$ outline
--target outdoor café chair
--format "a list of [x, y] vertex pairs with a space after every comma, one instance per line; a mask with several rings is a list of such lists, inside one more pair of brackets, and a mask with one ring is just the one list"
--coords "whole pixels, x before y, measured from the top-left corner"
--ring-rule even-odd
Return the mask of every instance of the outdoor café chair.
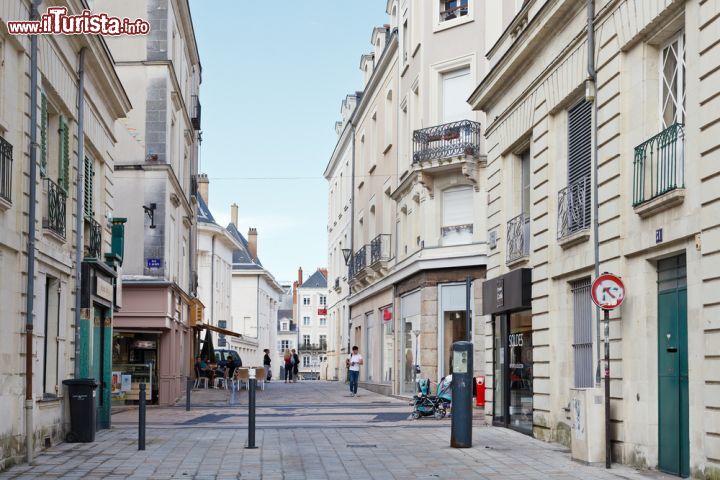
[[260, 386], [262, 390], [264, 390], [264, 386], [266, 375], [266, 373], [265, 368], [260, 367], [256, 367], [256, 376], [257, 382], [256, 384]]
[[249, 380], [249, 373], [248, 369], [243, 367], [239, 367], [236, 371], [236, 375], [235, 375], [238, 385], [238, 390], [242, 390], [243, 383], [247, 384]]
[[202, 374], [198, 368], [195, 368], [195, 373], [196, 377], [193, 389], [198, 389], [202, 383], [203, 385], [204, 383], [204, 388], [207, 389], [208, 387], [208, 377]]

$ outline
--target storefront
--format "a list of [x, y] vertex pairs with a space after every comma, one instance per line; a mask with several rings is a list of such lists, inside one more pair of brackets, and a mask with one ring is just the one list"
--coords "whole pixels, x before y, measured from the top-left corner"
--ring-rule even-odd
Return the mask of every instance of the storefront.
[[531, 292], [531, 269], [518, 269], [483, 283], [483, 315], [492, 315], [493, 335], [493, 391], [492, 412], [493, 424], [511, 428], [532, 436], [533, 426], [533, 362]]
[[124, 331], [120, 330], [113, 333], [113, 342], [112, 401], [117, 404], [135, 403], [139, 400], [140, 383], [146, 384], [146, 390], [149, 394], [147, 400], [153, 404], [157, 404], [159, 395], [158, 372], [157, 362], [159, 357], [158, 347], [160, 343], [161, 332], [150, 332]]

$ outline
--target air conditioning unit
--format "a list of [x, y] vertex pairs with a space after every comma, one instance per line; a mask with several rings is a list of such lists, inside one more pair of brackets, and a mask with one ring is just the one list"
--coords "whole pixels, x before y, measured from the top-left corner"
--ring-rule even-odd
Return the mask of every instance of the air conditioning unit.
[[571, 389], [570, 411], [571, 417], [571, 453], [572, 459], [588, 464], [599, 464], [605, 462], [605, 451], [604, 394], [602, 388], [582, 388], [578, 389]]

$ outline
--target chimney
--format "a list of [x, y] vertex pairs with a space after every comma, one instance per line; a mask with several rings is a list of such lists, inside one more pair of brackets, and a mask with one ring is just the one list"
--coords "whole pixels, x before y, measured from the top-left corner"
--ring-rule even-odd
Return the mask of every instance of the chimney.
[[328, 274], [328, 270], [325, 268], [318, 268], [318, 269], [323, 275], [327, 280]]
[[235, 203], [233, 203], [230, 208], [231, 208], [231, 222], [236, 228], [238, 225], [238, 205]]
[[303, 272], [302, 267], [299, 267], [298, 270], [298, 286], [301, 286], [303, 283]]
[[249, 253], [253, 261], [257, 261], [258, 256], [257, 253], [257, 228], [249, 228], [248, 235], [248, 247]]
[[209, 205], [209, 180], [206, 174], [198, 174], [197, 184], [198, 182], [198, 190], [200, 195], [204, 201], [206, 205]]

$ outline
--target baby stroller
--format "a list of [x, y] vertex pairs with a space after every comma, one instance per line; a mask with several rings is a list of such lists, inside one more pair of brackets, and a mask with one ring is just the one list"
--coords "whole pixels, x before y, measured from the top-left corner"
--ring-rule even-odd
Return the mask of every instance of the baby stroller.
[[448, 375], [438, 384], [437, 395], [430, 395], [430, 383], [429, 379], [418, 379], [417, 384], [418, 392], [410, 403], [413, 407], [413, 411], [411, 415], [413, 419], [418, 419], [425, 416], [433, 416], [437, 419], [441, 419], [445, 417], [451, 405], [451, 386], [452, 376]]

